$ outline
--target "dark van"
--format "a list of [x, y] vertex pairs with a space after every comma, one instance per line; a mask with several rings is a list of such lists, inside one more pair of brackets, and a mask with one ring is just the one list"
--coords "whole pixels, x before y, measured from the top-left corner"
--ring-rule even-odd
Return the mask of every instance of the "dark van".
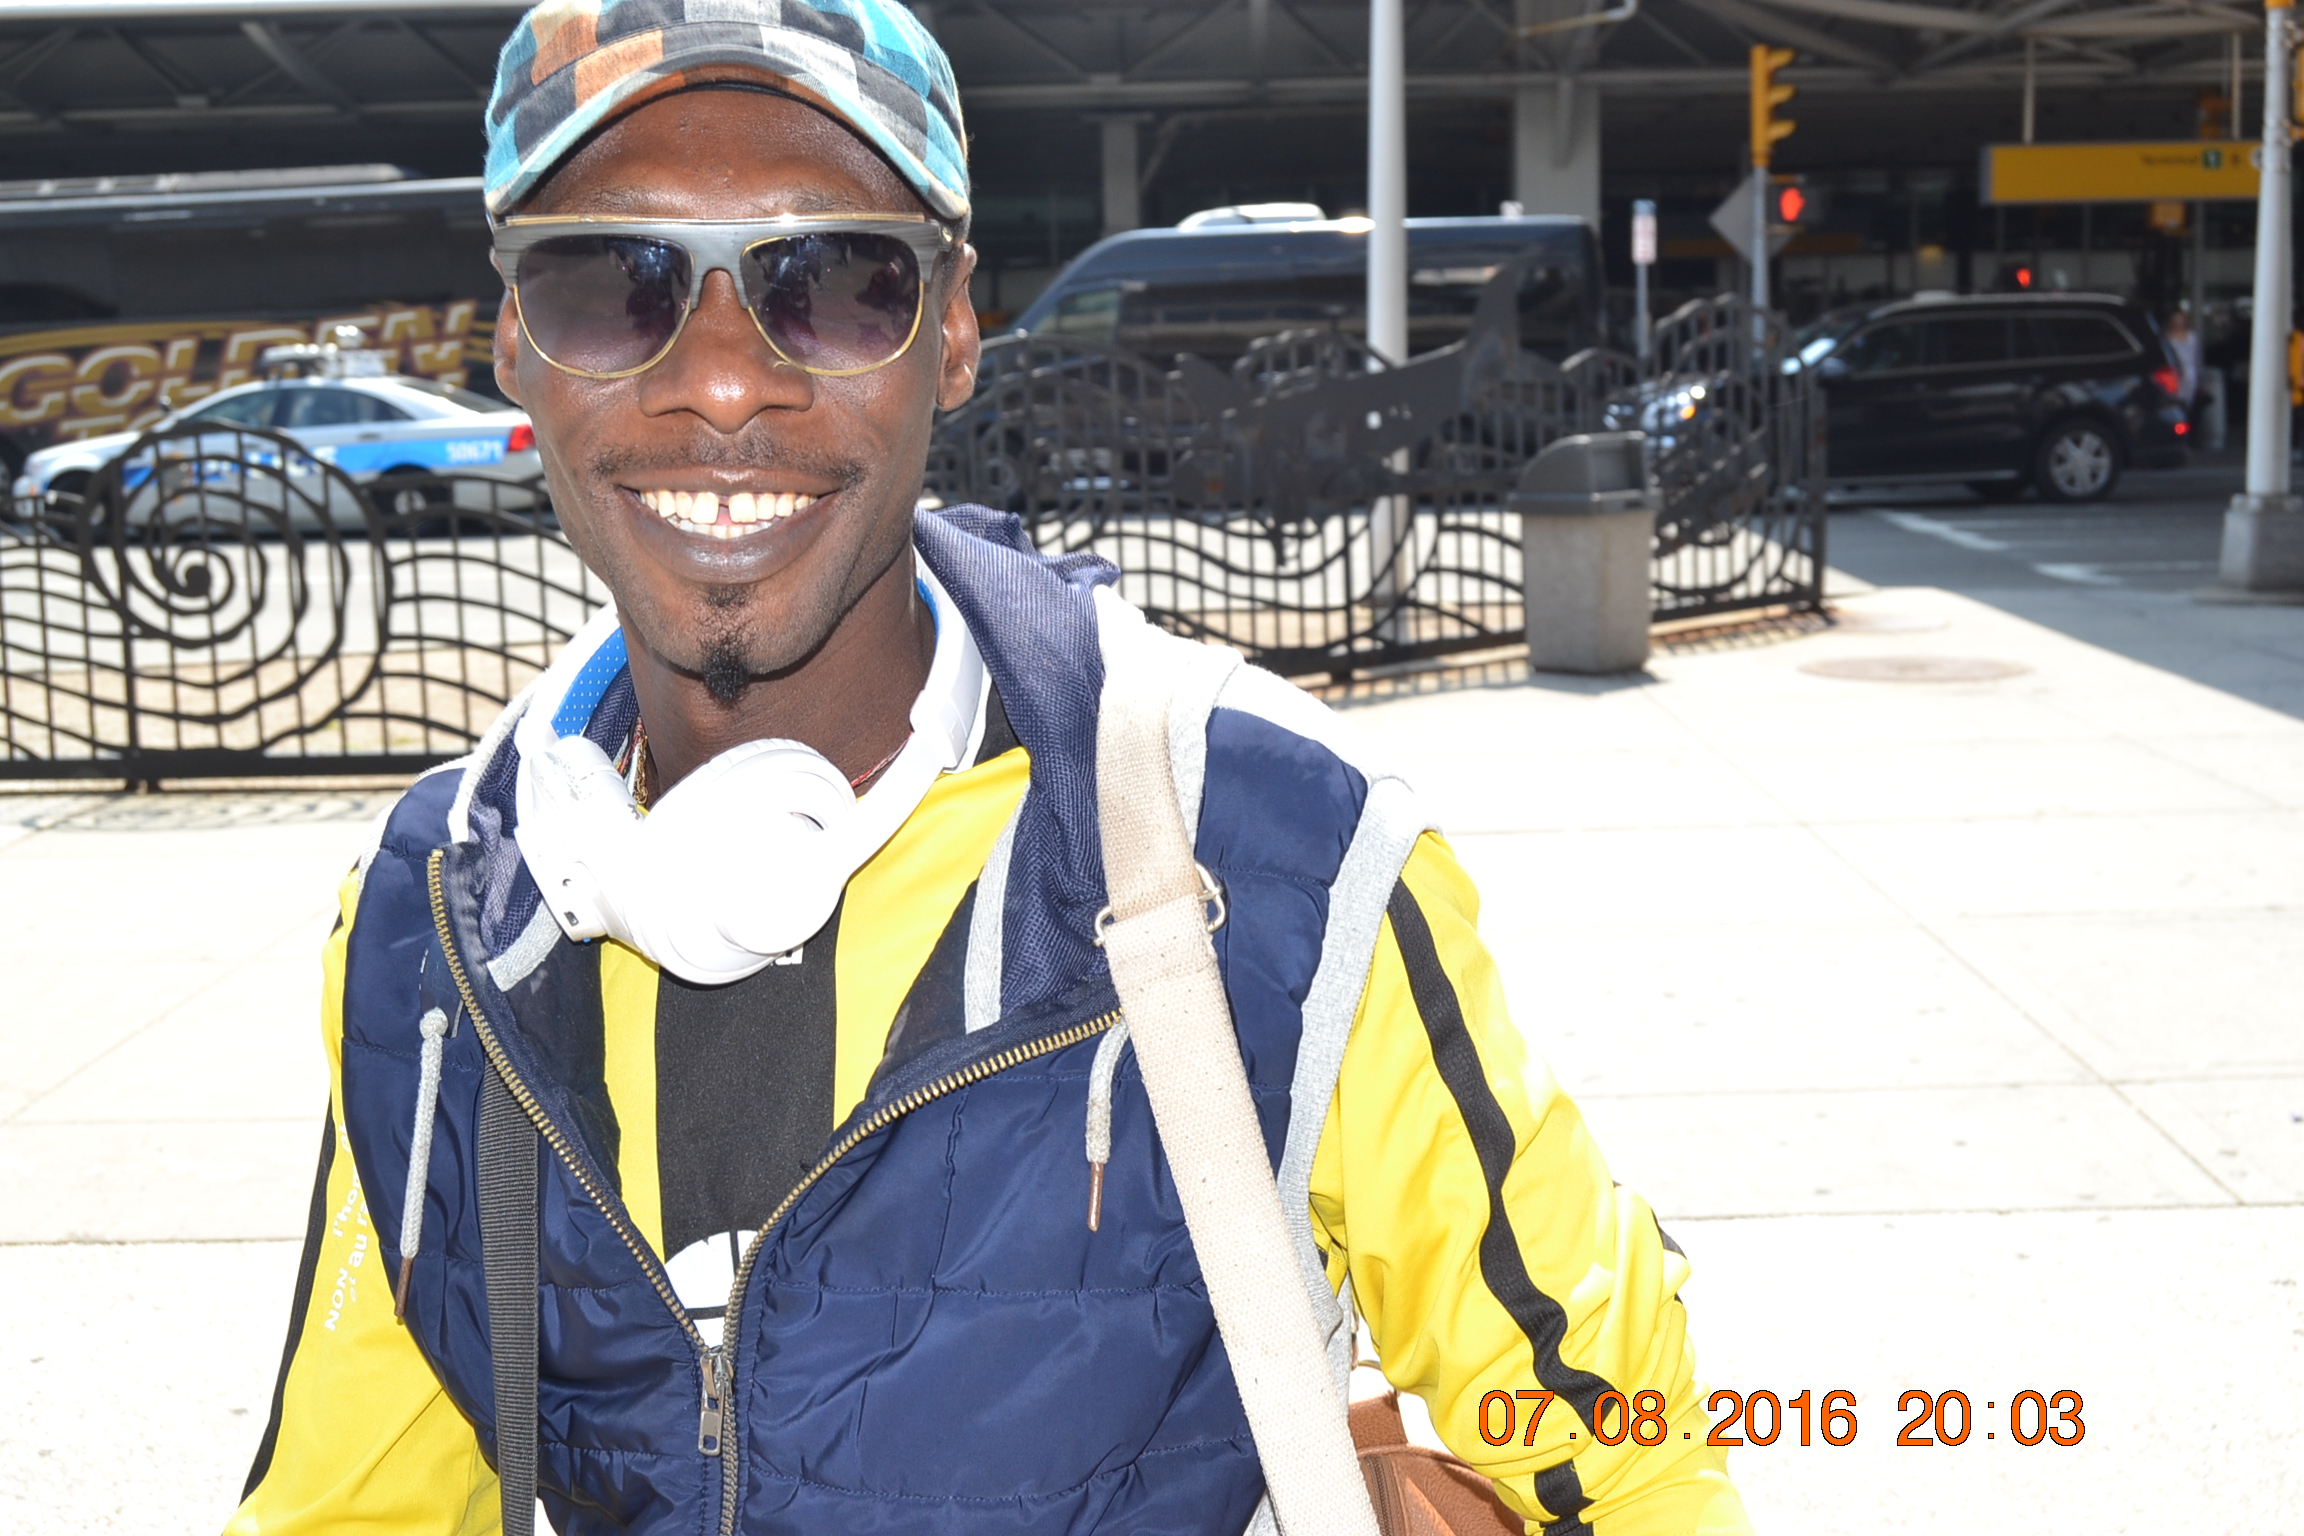
[[1815, 371], [1827, 401], [1828, 475], [1835, 484], [1963, 482], [1987, 499], [2010, 499], [2030, 486], [2046, 499], [2073, 503], [2108, 498], [2125, 467], [2169, 467], [2185, 462], [2188, 430], [2175, 359], [2149, 316], [2136, 305], [2108, 295], [2026, 295], [1911, 299], [1827, 315], [1800, 334], [1800, 358]]
[[[1102, 241], [1077, 257], [1019, 318], [1015, 329], [1122, 348], [1156, 360], [1191, 352], [1221, 367], [1239, 357], [1252, 341], [1291, 329], [1332, 326], [1355, 335], [1365, 334], [1366, 220], [1320, 220], [1284, 223], [1243, 223], [1131, 231]], [[1602, 273], [1592, 228], [1573, 217], [1464, 217], [1408, 220], [1411, 354], [1422, 354], [1457, 340], [1467, 329], [1483, 284], [1505, 264], [1518, 264], [1522, 343], [1556, 360], [1602, 341]]]

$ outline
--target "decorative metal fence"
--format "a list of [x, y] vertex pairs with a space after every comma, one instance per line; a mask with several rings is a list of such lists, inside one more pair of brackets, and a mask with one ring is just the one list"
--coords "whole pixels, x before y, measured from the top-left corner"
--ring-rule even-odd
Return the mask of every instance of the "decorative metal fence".
[[16, 500], [0, 527], [0, 777], [156, 779], [250, 774], [399, 772], [465, 751], [499, 710], [606, 596], [559, 534], [540, 486], [468, 476], [405, 476], [365, 487], [276, 434], [202, 426], [149, 435], [76, 494]]
[[1824, 410], [1809, 374], [1791, 362], [1781, 319], [1724, 296], [1690, 302], [1660, 324], [1651, 344], [1658, 371], [1635, 391], [1620, 391], [1611, 418], [1647, 430], [1661, 498], [1653, 575], [1656, 618], [1684, 618], [1782, 605], [1821, 609], [1826, 520]]
[[1508, 278], [1494, 282], [1463, 341], [1395, 368], [1375, 363], [1358, 340], [1330, 331], [1289, 332], [1257, 345], [1226, 374], [1187, 356], [1171, 371], [1129, 354], [1033, 337], [988, 344], [975, 397], [938, 426], [928, 485], [944, 501], [976, 501], [1018, 513], [1044, 550], [1093, 549], [1121, 566], [1126, 594], [1180, 632], [1229, 641], [1283, 673], [1331, 672], [1509, 643], [1523, 633], [1518, 519], [1502, 509], [1525, 464], [1548, 442], [1579, 431], [1645, 429], [1663, 497], [1657, 542], [1656, 615], [1662, 619], [1822, 601], [1822, 423], [1805, 374], [1785, 370], [1782, 333], [1731, 297], [1685, 306], [1658, 327], [1653, 375], [1622, 354], [1590, 349], [1558, 365], [1518, 347]]
[[[1236, 644], [1276, 670], [1300, 676], [1499, 645], [1523, 634], [1518, 520], [1502, 508], [1524, 465], [1548, 442], [1580, 430], [1644, 429], [1664, 498], [1656, 542], [1656, 614], [1665, 618], [1821, 602], [1823, 521], [1821, 416], [1804, 375], [1784, 370], [1782, 335], [1733, 299], [1686, 306], [1658, 328], [1656, 374], [1603, 350], [1552, 363], [1517, 346], [1508, 278], [1492, 285], [1467, 336], [1453, 347], [1389, 368], [1337, 332], [1291, 332], [1258, 344], [1227, 373], [1188, 357], [1169, 370], [1129, 355], [1019, 339], [987, 346], [977, 396], [937, 425], [927, 483], [947, 501], [976, 500], [1018, 512], [1045, 550], [1094, 550], [1120, 565], [1127, 594], [1178, 631]], [[0, 505], [0, 779], [159, 779], [259, 774], [400, 772], [462, 753], [607, 595], [560, 535], [542, 485], [466, 475], [399, 477], [364, 486], [277, 434], [191, 424], [147, 435], [80, 490]]]

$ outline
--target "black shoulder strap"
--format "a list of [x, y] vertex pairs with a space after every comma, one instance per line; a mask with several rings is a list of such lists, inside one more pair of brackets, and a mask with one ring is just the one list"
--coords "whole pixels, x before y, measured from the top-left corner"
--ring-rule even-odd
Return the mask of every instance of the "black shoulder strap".
[[478, 1135], [478, 1192], [495, 1393], [496, 1465], [501, 1485], [503, 1536], [534, 1536], [538, 1431], [538, 1134], [498, 1071], [483, 1074]]

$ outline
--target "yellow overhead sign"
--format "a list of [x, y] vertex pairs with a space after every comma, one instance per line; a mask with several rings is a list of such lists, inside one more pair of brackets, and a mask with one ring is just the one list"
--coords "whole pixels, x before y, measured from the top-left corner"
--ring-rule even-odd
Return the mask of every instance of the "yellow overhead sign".
[[2226, 140], [2181, 140], [2164, 142], [1992, 145], [1984, 149], [1981, 180], [1983, 201], [1988, 204], [2131, 202], [2256, 199], [2258, 195], [2257, 142]]

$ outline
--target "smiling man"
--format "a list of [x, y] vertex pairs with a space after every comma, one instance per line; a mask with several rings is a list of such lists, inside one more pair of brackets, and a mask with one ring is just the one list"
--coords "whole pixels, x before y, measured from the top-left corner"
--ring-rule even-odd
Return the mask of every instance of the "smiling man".
[[[417, 782], [347, 880], [325, 961], [324, 1036], [335, 1083], [274, 1409], [231, 1532], [527, 1532], [540, 1505], [562, 1533], [1209, 1533], [1271, 1529], [1261, 1469], [1095, 935], [1106, 899], [1095, 785], [1101, 627], [1136, 623], [1093, 558], [1042, 559], [1012, 520], [975, 509], [915, 514], [934, 411], [967, 399], [977, 359], [963, 128], [947, 62], [909, 13], [883, 0], [559, 0], [530, 14], [505, 50], [489, 120], [488, 197], [507, 294], [496, 334], [498, 382], [531, 412], [561, 524], [615, 597], [467, 758]], [[1306, 1285], [1340, 1345], [1353, 1300], [1387, 1372], [1516, 1511], [1558, 1533], [1741, 1532], [1742, 1511], [1705, 1437], [1678, 1291], [1689, 1269], [1636, 1194], [1614, 1187], [1574, 1108], [1521, 1044], [1476, 931], [1477, 898], [1404, 786], [1350, 747], [1320, 706], [1263, 672], [1221, 669], [1170, 718], [1177, 795], [1229, 915], [1214, 939], [1251, 1089], [1298, 1246]], [[1485, 1399], [1559, 1406], [1496, 1445]]]

